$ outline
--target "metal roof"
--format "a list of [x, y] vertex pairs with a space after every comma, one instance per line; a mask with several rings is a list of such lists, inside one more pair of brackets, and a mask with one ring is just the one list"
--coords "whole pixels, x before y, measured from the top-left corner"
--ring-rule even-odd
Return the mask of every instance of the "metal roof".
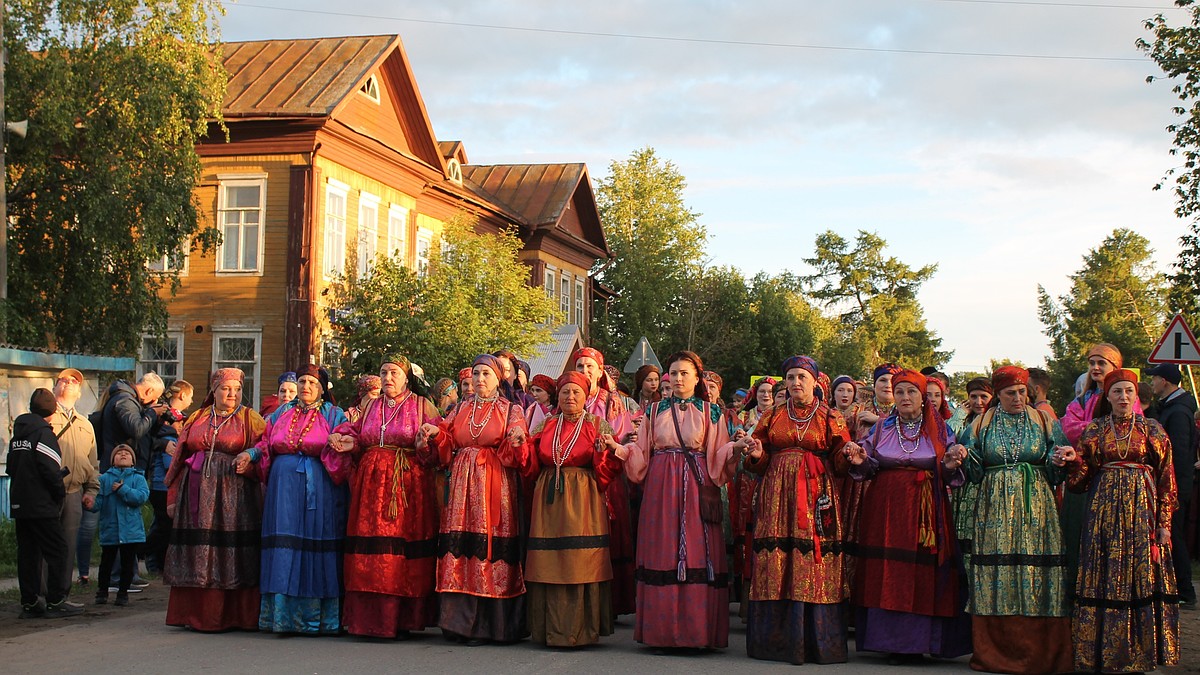
[[558, 222], [585, 173], [587, 167], [582, 163], [565, 163], [559, 164], [468, 165], [463, 166], [464, 184], [485, 198], [507, 206], [533, 226], [552, 225]]
[[222, 113], [229, 118], [262, 117], [328, 117], [343, 100], [357, 89], [399, 42], [398, 35], [228, 42], [222, 45], [222, 63], [230, 75]]
[[530, 366], [531, 375], [544, 374], [556, 379], [564, 373], [567, 369], [569, 359], [576, 349], [582, 346], [582, 338], [578, 327], [572, 324], [566, 324], [559, 327], [552, 333], [550, 341], [536, 347], [541, 355], [537, 357], [526, 359]]

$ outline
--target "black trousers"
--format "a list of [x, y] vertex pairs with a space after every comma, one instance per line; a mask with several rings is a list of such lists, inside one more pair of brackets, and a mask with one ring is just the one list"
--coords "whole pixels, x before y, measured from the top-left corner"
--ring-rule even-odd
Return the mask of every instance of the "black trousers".
[[163, 566], [173, 524], [172, 520], [167, 514], [167, 498], [168, 492], [164, 490], [151, 490], [149, 501], [153, 508], [154, 518], [143, 552], [149, 569], [161, 573]]
[[[1192, 581], [1192, 572], [1191, 561], [1187, 545], [1187, 535], [1186, 528], [1190, 510], [1190, 500], [1180, 499], [1176, 510], [1172, 518], [1171, 541], [1173, 562], [1175, 567], [1179, 595], [1181, 600], [1189, 602], [1196, 602], [1197, 596]], [[1190, 490], [1190, 486], [1181, 487], [1179, 488], [1181, 497], [1184, 489]]]
[[107, 587], [103, 585], [111, 578], [113, 567], [119, 556], [120, 566], [120, 574], [118, 586], [118, 593], [127, 593], [132, 581], [137, 562], [137, 550], [142, 544], [138, 543], [122, 544], [121, 545], [103, 546], [98, 581], [100, 585], [97, 591], [98, 596], [107, 596]]
[[37, 602], [42, 580], [42, 564], [46, 564], [46, 599], [48, 604], [55, 604], [66, 599], [70, 587], [63, 584], [67, 578], [68, 552], [61, 521], [58, 517], [46, 518], [18, 518], [14, 520], [18, 549], [17, 554], [18, 578], [22, 605], [31, 605]]

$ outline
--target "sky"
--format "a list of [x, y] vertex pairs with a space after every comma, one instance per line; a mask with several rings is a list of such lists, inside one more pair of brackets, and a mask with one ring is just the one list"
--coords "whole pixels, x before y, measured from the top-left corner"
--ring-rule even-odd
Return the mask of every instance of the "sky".
[[221, 37], [229, 41], [373, 34], [400, 34], [438, 139], [463, 141], [471, 164], [586, 162], [594, 182], [637, 149], [649, 146], [687, 177], [686, 201], [708, 231], [710, 263], [735, 266], [747, 275], [790, 271], [803, 275], [817, 235], [830, 229], [851, 240], [860, 229], [876, 232], [888, 242], [888, 252], [914, 268], [935, 263], [938, 271], [919, 293], [928, 324], [954, 354], [944, 371], [984, 370], [993, 357], [1039, 365], [1050, 351], [1037, 316], [1037, 284], [1056, 296], [1065, 293], [1084, 256], [1117, 228], [1130, 228], [1149, 238], [1162, 271], [1176, 259], [1186, 224], [1175, 217], [1172, 193], [1151, 189], [1176, 162], [1170, 155], [1173, 98], [1168, 81], [1146, 82], [1160, 71], [1135, 46], [1147, 19], [1160, 12], [1178, 25], [1188, 19], [1167, 0], [608, 0], [598, 3], [551, 0], [340, 0], [257, 0], [227, 2]]

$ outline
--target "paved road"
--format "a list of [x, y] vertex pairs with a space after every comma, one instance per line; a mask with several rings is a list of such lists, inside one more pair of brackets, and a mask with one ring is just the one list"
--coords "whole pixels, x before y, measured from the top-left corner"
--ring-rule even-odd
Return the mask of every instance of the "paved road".
[[[477, 672], [502, 673], [525, 672], [552, 673], [627, 673], [664, 672], [719, 673], [798, 672], [791, 666], [753, 660], [745, 657], [744, 632], [736, 616], [728, 650], [693, 656], [657, 655], [633, 642], [631, 617], [623, 617], [615, 634], [596, 646], [577, 651], [553, 650], [534, 646], [527, 641], [516, 645], [469, 647], [449, 644], [436, 631], [405, 642], [375, 641], [343, 637], [285, 637], [252, 633], [201, 634], [164, 626], [161, 612], [139, 612], [93, 619], [63, 619], [57, 627], [0, 642], [0, 668], [5, 673], [128, 673], [235, 672], [270, 673]], [[850, 663], [831, 666], [806, 666], [823, 672], [852, 673], [909, 671], [929, 674], [970, 673], [965, 657], [954, 662], [931, 662], [915, 667], [888, 667], [880, 656], [852, 654]]]

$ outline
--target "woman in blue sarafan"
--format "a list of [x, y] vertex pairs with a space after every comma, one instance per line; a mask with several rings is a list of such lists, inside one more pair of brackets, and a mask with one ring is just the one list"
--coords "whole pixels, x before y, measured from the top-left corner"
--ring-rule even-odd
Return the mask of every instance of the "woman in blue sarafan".
[[342, 547], [346, 526], [348, 498], [345, 486], [335, 484], [325, 463], [339, 461], [326, 446], [330, 432], [347, 419], [343, 411], [335, 406], [328, 391], [328, 373], [314, 365], [297, 370], [298, 397], [273, 412], [259, 444], [246, 453], [251, 461], [259, 464], [267, 483], [262, 528], [260, 630], [281, 633], [337, 634], [340, 628], [342, 575]]

